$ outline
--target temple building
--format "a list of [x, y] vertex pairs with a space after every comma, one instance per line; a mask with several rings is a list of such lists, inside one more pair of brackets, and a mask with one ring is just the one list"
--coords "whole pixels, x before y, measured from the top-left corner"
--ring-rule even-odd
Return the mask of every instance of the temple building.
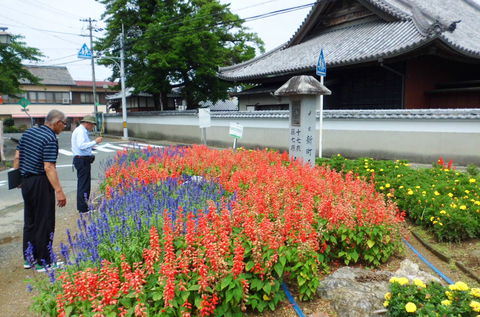
[[480, 108], [480, 1], [472, 0], [320, 0], [313, 7], [301, 25], [288, 42], [273, 50], [243, 63], [219, 69], [219, 77], [224, 80], [252, 87], [235, 94], [239, 101], [239, 110], [288, 110], [288, 99], [274, 97], [272, 93], [294, 75], [315, 75], [319, 53], [323, 49], [327, 66], [325, 85], [332, 91], [332, 95], [325, 98], [324, 109], [417, 109], [450, 108]]

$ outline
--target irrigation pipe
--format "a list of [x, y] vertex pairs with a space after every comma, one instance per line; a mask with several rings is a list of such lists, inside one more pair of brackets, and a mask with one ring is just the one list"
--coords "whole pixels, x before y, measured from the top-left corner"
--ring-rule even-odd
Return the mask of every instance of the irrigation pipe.
[[449, 284], [454, 284], [454, 282], [444, 274], [432, 264], [418, 251], [407, 241], [403, 238], [402, 237], [403, 242], [423, 261], [426, 264], [444, 280]]
[[281, 286], [282, 288], [293, 308], [299, 317], [305, 317], [305, 316], [293, 297], [290, 292], [287, 286], [283, 281], [281, 284]]

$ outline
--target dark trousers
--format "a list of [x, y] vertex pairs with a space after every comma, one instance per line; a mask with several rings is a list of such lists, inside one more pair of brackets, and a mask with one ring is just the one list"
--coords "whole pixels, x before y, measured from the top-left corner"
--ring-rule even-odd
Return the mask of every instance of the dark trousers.
[[75, 157], [73, 161], [73, 165], [77, 171], [77, 210], [82, 213], [88, 212], [88, 206], [87, 202], [89, 198], [90, 194], [91, 186], [91, 160], [87, 157]]
[[[24, 217], [23, 240], [23, 254], [25, 260], [32, 261], [44, 265], [43, 260], [47, 264], [51, 263], [49, 248], [49, 244], [53, 241], [53, 236], [55, 225], [55, 193], [46, 175], [39, 175], [37, 176], [31, 176], [23, 179], [21, 189], [24, 202]], [[32, 252], [27, 257], [26, 253], [30, 243], [32, 246]], [[33, 259], [29, 257], [33, 255]]]

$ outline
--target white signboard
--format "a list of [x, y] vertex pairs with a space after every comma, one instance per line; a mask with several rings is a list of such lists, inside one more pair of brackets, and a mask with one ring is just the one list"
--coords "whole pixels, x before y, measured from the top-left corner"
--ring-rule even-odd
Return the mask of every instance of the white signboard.
[[229, 135], [235, 138], [241, 138], [243, 134], [243, 126], [239, 124], [234, 122], [230, 122], [230, 124]]
[[207, 128], [211, 127], [211, 122], [210, 109], [208, 108], [200, 108], [198, 109], [199, 127], [202, 128]]

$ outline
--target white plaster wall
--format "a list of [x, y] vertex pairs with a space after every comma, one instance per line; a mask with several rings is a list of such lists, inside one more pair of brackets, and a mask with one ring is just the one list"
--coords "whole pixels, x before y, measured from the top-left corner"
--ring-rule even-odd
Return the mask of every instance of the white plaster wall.
[[[340, 153], [347, 157], [371, 157], [379, 159], [406, 159], [413, 162], [428, 163], [435, 161], [441, 156], [446, 160], [453, 159], [456, 164], [466, 165], [471, 163], [480, 165], [480, 120], [450, 120], [434, 119], [430, 120], [380, 119], [324, 119], [323, 152], [325, 157]], [[243, 146], [249, 148], [275, 148], [284, 150], [288, 149], [288, 118], [220, 118], [212, 117], [212, 127], [207, 128], [207, 141], [209, 146], [230, 147], [234, 140], [228, 135], [229, 123], [233, 121], [242, 124], [244, 128], [244, 135], [238, 142], [238, 146]], [[201, 131], [198, 127], [198, 119], [195, 114], [184, 115], [128, 116], [129, 137], [174, 141], [182, 143], [201, 143]], [[110, 134], [122, 135], [121, 116], [106, 116], [106, 131]]]

